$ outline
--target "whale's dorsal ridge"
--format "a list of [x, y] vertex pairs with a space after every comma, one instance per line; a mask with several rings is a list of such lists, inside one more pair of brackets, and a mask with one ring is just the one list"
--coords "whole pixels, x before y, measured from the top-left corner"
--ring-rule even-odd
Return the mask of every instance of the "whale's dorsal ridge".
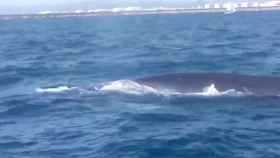
[[247, 75], [234, 73], [215, 73], [210, 72], [206, 73], [196, 73], [192, 72], [190, 73], [184, 73], [164, 74], [155, 76], [151, 76], [138, 79], [135, 80], [141, 83], [146, 84], [152, 87], [160, 87], [168, 89], [174, 89], [179, 92], [189, 93], [194, 92], [201, 92], [206, 87], [212, 86], [214, 85], [217, 90], [221, 91], [225, 91], [231, 89], [237, 90], [246, 93], [250, 93], [256, 95], [279, 95], [280, 89], [280, 76], [251, 75]]

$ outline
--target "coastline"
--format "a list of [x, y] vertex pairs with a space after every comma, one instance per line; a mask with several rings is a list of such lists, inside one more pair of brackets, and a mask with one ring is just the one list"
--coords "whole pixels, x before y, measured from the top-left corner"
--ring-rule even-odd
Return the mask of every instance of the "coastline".
[[[42, 14], [38, 13], [26, 14], [11, 14], [7, 15], [3, 14], [2, 16], [0, 13], [0, 20], [24, 19], [49, 18], [54, 18], [75, 17], [96, 16], [123, 16], [144, 15], [151, 15], [172, 14], [187, 14], [208, 13], [226, 13], [227, 10], [224, 8], [213, 8], [205, 9], [189, 8], [186, 8], [182, 9], [176, 9], [170, 10], [172, 9], [160, 10], [150, 10], [130, 11], [121, 11], [115, 12], [111, 11], [93, 12], [82, 12], [78, 13], [74, 12], [62, 13], [52, 13]], [[280, 11], [280, 6], [276, 6], [278, 7], [254, 7], [238, 8], [237, 7], [235, 12], [247, 12], [268, 11]]]

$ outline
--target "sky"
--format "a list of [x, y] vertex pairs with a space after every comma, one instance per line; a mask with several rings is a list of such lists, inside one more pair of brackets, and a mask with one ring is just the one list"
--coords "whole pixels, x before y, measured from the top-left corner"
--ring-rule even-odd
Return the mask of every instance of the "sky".
[[[117, 7], [126, 7], [133, 6], [150, 7], [169, 6], [173, 7], [180, 6], [185, 6], [196, 3], [203, 3], [208, 1], [213, 2], [217, 2], [228, 1], [230, 0], [0, 0], [0, 14], [14, 14], [31, 13], [45, 11], [71, 11], [81, 9], [99, 9], [103, 8], [107, 9]], [[236, 2], [241, 0], [235, 0]], [[253, 1], [251, 0], [245, 0], [248, 1]], [[258, 0], [261, 1], [266, 1], [264, 0]]]

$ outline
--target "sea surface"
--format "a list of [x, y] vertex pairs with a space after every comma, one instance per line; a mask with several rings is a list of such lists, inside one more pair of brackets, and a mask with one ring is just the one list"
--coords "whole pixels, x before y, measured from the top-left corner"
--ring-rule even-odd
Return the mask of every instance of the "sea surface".
[[280, 12], [272, 11], [268, 12], [243, 12], [225, 15], [221, 13], [163, 15], [111, 16], [59, 18], [1, 20], [0, 25], [0, 158], [7, 158], [280, 158], [280, 97], [276, 96], [266, 97], [213, 95], [191, 96], [179, 95], [152, 91], [132, 81], [138, 78], [163, 74], [195, 72], [236, 73], [254, 75], [280, 75]]

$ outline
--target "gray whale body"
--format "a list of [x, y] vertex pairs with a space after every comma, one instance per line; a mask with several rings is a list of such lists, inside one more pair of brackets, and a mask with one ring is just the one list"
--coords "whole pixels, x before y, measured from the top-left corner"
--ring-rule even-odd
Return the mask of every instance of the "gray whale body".
[[155, 76], [141, 78], [134, 80], [137, 82], [154, 88], [161, 89], [168, 89], [173, 90], [177, 92], [184, 93], [197, 93], [201, 92], [204, 88], [210, 86], [208, 85], [214, 84], [216, 89], [219, 91], [226, 91], [231, 89], [248, 94], [259, 96], [276, 96], [280, 95], [280, 76], [263, 76], [245, 75], [237, 74], [215, 73], [177, 73], [175, 74], [167, 74]]

